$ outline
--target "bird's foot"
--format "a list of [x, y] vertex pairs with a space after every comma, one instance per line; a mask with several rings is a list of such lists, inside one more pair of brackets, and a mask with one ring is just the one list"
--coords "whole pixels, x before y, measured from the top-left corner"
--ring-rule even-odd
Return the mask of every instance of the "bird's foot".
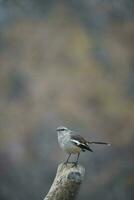
[[77, 167], [78, 163], [79, 162], [73, 162], [72, 165], [73, 163], [72, 167]]
[[62, 164], [66, 165], [70, 162], [66, 161]]

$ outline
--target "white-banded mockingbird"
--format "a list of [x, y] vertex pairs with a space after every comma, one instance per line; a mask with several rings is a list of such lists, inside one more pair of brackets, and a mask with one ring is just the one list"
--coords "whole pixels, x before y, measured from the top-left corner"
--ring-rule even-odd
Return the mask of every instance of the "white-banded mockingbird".
[[104, 142], [99, 142], [89, 141], [85, 140], [82, 136], [75, 134], [75, 132], [70, 130], [67, 128], [63, 126], [59, 126], [57, 129], [58, 137], [58, 141], [60, 146], [65, 152], [69, 154], [69, 155], [65, 163], [68, 163], [69, 159], [72, 153], [73, 154], [77, 154], [77, 158], [75, 163], [73, 164], [77, 165], [78, 163], [79, 156], [81, 151], [85, 152], [87, 150], [92, 152], [94, 151], [90, 148], [89, 144], [99, 144], [106, 145], [110, 146], [112, 144]]

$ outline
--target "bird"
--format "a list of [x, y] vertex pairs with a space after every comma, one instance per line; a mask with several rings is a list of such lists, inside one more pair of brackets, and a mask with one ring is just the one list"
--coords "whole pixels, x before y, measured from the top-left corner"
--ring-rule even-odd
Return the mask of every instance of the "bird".
[[86, 150], [92, 152], [93, 152], [89, 145], [92, 144], [99, 144], [104, 145], [111, 146], [111, 144], [106, 142], [87, 141], [87, 140], [82, 137], [82, 136], [77, 134], [73, 131], [69, 129], [64, 126], [60, 126], [56, 129], [58, 136], [58, 141], [59, 145], [68, 155], [67, 160], [63, 163], [66, 164], [68, 163], [70, 158], [72, 154], [77, 154], [77, 158], [73, 165], [75, 165], [77, 166], [79, 158], [81, 152], [85, 152]]

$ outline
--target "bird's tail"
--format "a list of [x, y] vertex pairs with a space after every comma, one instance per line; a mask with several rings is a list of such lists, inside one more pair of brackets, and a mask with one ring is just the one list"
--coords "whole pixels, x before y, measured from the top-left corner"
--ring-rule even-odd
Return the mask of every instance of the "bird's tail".
[[112, 145], [110, 143], [102, 142], [97, 142], [94, 141], [90, 142], [87, 143], [91, 144], [100, 144], [110, 146]]

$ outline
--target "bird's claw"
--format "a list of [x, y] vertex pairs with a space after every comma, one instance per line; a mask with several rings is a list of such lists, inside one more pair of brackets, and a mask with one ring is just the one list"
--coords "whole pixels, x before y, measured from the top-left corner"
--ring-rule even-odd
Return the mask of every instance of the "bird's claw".
[[72, 168], [73, 167], [77, 167], [78, 163], [79, 162], [73, 162]]

